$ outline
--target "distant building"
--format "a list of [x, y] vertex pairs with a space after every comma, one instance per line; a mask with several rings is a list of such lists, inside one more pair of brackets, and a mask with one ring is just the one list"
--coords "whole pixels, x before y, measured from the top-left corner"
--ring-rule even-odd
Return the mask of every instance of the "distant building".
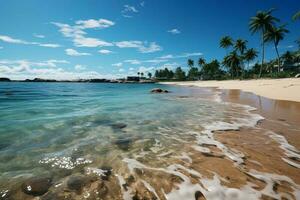
[[132, 81], [139, 82], [140, 81], [140, 77], [136, 76], [127, 76], [127, 81]]

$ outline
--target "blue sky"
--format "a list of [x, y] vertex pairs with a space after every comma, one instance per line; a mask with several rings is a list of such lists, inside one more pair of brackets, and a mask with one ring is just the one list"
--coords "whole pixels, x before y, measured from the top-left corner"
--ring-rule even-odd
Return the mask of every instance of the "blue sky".
[[[250, 35], [248, 28], [249, 18], [255, 14], [257, 10], [266, 10], [270, 8], [276, 8], [273, 14], [280, 19], [282, 23], [288, 23], [287, 28], [291, 31], [280, 44], [279, 51], [296, 50], [295, 40], [300, 37], [300, 22], [291, 22], [291, 16], [300, 9], [299, 0], [230, 0], [226, 1], [218, 0], [130, 0], [126, 1], [98, 0], [0, 0], [0, 76], [16, 79], [32, 78], [36, 77], [62, 79], [91, 78], [97, 77], [102, 78], [115, 78], [130, 75], [135, 75], [138, 71], [145, 72], [152, 72], [156, 69], [164, 67], [173, 68], [179, 66], [186, 67], [186, 59], [191, 58], [197, 60], [201, 55], [208, 61], [214, 58], [221, 59], [225, 56], [225, 50], [219, 48], [219, 41], [222, 36], [229, 35], [235, 39], [240, 38], [248, 40], [248, 46], [259, 50], [259, 35]], [[274, 47], [270, 44], [267, 48], [267, 59], [275, 56]]]

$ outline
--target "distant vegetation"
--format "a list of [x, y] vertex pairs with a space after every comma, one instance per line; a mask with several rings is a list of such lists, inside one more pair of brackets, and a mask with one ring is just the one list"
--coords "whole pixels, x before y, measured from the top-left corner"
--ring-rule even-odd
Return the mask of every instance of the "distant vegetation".
[[[259, 51], [247, 45], [248, 41], [241, 38], [235, 40], [229, 36], [225, 36], [220, 39], [220, 47], [225, 49], [226, 53], [225, 57], [220, 61], [214, 59], [208, 63], [202, 56], [198, 60], [197, 65], [195, 65], [194, 60], [190, 59], [187, 60], [188, 71], [186, 73], [181, 67], [177, 67], [174, 71], [167, 68], [158, 70], [155, 71], [154, 77], [158, 80], [162, 81], [175, 80], [179, 81], [192, 80], [213, 80], [236, 79], [248, 79], [265, 77], [272, 78], [278, 78], [293, 77], [300, 72], [300, 38], [295, 41], [299, 50], [293, 51], [287, 51], [281, 55], [279, 54], [278, 47], [281, 42], [289, 32], [286, 28], [286, 24], [281, 24], [279, 19], [273, 16], [274, 8], [267, 11], [258, 11], [255, 16], [251, 17], [249, 23], [249, 31], [253, 34], [259, 34], [261, 39], [261, 48]], [[268, 44], [273, 45], [277, 57], [267, 62], [265, 60], [265, 46]], [[292, 16], [293, 22], [300, 21], [300, 11]], [[261, 62], [253, 64], [253, 61], [259, 56], [261, 56]]]

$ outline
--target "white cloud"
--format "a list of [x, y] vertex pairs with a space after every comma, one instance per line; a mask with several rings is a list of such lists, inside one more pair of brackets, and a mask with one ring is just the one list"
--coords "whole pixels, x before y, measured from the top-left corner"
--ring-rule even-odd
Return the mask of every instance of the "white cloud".
[[124, 64], [121, 62], [116, 63], [112, 64], [112, 66], [119, 67], [120, 67]]
[[29, 42], [24, 40], [12, 38], [12, 37], [4, 35], [0, 35], [0, 40], [4, 42], [16, 44], [34, 45], [35, 45], [43, 47], [56, 48], [61, 46], [58, 44], [43, 43], [33, 42]]
[[[75, 71], [68, 71], [60, 67], [56, 66], [56, 64], [63, 63], [68, 63], [67, 61], [61, 60], [49, 60], [38, 62], [34, 61], [20, 60], [0, 60], [0, 71], [2, 76], [10, 78], [14, 80], [23, 80], [27, 78], [31, 79], [36, 78], [63, 80], [91, 79], [92, 78], [118, 78], [118, 76], [114, 74], [101, 74], [95, 71], [83, 71], [79, 70]], [[53, 63], [56, 67], [49, 66], [49, 63]], [[125, 76], [124, 74], [120, 74], [119, 77]], [[76, 67], [79, 68], [81, 67]]]
[[106, 49], [102, 49], [98, 51], [100, 54], [110, 54], [114, 52], [111, 51]]
[[39, 38], [45, 38], [45, 36], [40, 34], [33, 34], [34, 37]]
[[81, 65], [75, 65], [74, 68], [75, 70], [80, 71], [84, 70], [87, 68], [85, 66]]
[[114, 25], [115, 23], [109, 20], [103, 19], [96, 20], [92, 19], [88, 19], [90, 20], [82, 20], [76, 21], [76, 25], [72, 26], [67, 24], [52, 22], [55, 26], [59, 27], [59, 31], [66, 37], [72, 38], [74, 45], [78, 47], [98, 47], [109, 46], [113, 46], [113, 44], [96, 38], [92, 38], [86, 37], [84, 36], [88, 33], [82, 30], [94, 28], [107, 28]]
[[80, 26], [77, 28], [82, 29], [99, 28], [107, 28], [114, 25], [115, 23], [109, 20], [105, 19], [100, 19], [96, 20], [94, 19], [91, 19], [87, 20], [80, 20], [76, 21], [76, 24]]
[[121, 68], [117, 71], [122, 72], [126, 71], [122, 68]]
[[204, 54], [200, 52], [194, 52], [192, 53], [185, 53], [178, 55], [174, 55], [170, 54], [159, 57], [157, 58], [162, 59], [171, 59], [180, 58], [184, 58], [196, 56], [201, 56]]
[[150, 60], [143, 61], [145, 62], [152, 63], [156, 63], [157, 64], [162, 62], [166, 62], [169, 60], [161, 59], [154, 59]]
[[129, 71], [134, 71], [135, 69], [136, 68], [131, 68], [133, 67], [129, 68]]
[[43, 47], [56, 48], [61, 47], [61, 45], [57, 44], [52, 44], [48, 43], [44, 44], [40, 43], [38, 45]]
[[181, 33], [178, 29], [175, 28], [173, 29], [166, 31], [172, 34], [180, 34]]
[[70, 49], [65, 49], [66, 54], [70, 56], [83, 56], [92, 55], [89, 53], [78, 52], [77, 50], [73, 49], [72, 49], [68, 48]]
[[140, 2], [140, 6], [143, 7], [145, 6], [145, 1], [141, 1], [143, 2]]
[[100, 47], [109, 46], [113, 46], [113, 44], [102, 40], [100, 40], [96, 38], [90, 38], [79, 36], [81, 37], [75, 37], [73, 41], [75, 46], [80, 47]]
[[4, 35], [0, 35], [0, 40], [4, 42], [18, 44], [29, 44], [29, 43], [23, 40], [17, 39], [15, 39], [11, 37]]
[[141, 61], [134, 59], [130, 60], [124, 60], [123, 62], [129, 63], [134, 65], [138, 65], [141, 64]]
[[149, 45], [148, 46], [148, 42], [136, 41], [120, 41], [122, 42], [117, 42], [114, 44], [120, 48], [136, 48], [142, 53], [150, 53], [163, 50], [162, 49], [162, 47], [161, 47], [154, 42], [149, 43]]
[[123, 16], [124, 17], [131, 18], [132, 16], [132, 14], [138, 13], [138, 9], [137, 11], [136, 7], [129, 5], [124, 5], [123, 10], [121, 12]]

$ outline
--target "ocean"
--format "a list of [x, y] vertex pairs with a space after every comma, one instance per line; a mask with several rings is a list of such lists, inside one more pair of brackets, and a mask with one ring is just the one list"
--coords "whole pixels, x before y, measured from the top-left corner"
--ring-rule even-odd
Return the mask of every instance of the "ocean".
[[[153, 84], [120, 84], [98, 83], [0, 83], [0, 192], [3, 199], [10, 196], [14, 199], [30, 199], [37, 195], [50, 199], [59, 199], [65, 197], [72, 199], [137, 199], [144, 195], [145, 199], [194, 199], [197, 191], [208, 199], [259, 199], [264, 193], [254, 188], [250, 183], [246, 182], [237, 189], [221, 185], [225, 178], [204, 163], [211, 158], [221, 166], [230, 163], [235, 170], [245, 173], [243, 167], [245, 160], [245, 155], [239, 150], [229, 147], [215, 138], [215, 131], [237, 131], [242, 127], [252, 128], [264, 117], [252, 112], [252, 107], [238, 104], [221, 102], [218, 92], [211, 89], [201, 89], [193, 87], [184, 87]], [[34, 183], [28, 188], [26, 181], [31, 180], [45, 184], [41, 179], [45, 177], [50, 181], [44, 192], [32, 193]], [[151, 88], [160, 87], [171, 93], [157, 94], [150, 93]], [[265, 174], [246, 170], [254, 176], [269, 177]], [[298, 185], [287, 179], [295, 190], [299, 194]], [[266, 194], [272, 194], [270, 187]], [[275, 183], [277, 178], [269, 182]]]

